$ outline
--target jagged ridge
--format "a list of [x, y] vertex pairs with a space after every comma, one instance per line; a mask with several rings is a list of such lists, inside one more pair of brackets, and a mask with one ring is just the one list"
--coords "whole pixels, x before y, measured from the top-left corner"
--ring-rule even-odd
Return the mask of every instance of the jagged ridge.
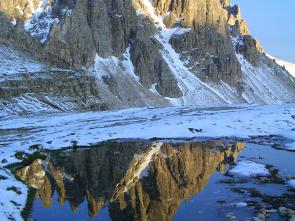
[[0, 19], [3, 29], [0, 34], [1, 42], [25, 51], [31, 56], [33, 51], [36, 58], [52, 66], [57, 66], [61, 68], [82, 69], [86, 70], [85, 74], [95, 76], [98, 90], [101, 95], [100, 101], [108, 108], [118, 108], [134, 106], [156, 106], [202, 104], [248, 103], [273, 103], [294, 102], [295, 92], [293, 78], [281, 67], [264, 55], [263, 50], [259, 43], [251, 36], [246, 23], [243, 19], [238, 6], [231, 6], [229, 0], [200, 0], [194, 1], [184, 0], [180, 1], [160, 0], [129, 0], [124, 2], [120, 0], [70, 1], [53, 0], [49, 1], [38, 1], [21, 0], [13, 2], [0, 3]]

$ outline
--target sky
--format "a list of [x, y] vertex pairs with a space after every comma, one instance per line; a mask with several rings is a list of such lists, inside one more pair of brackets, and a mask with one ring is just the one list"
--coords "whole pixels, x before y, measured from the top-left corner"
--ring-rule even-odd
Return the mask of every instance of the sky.
[[260, 42], [267, 53], [283, 60], [295, 63], [295, 0], [231, 0], [232, 5], [238, 3], [241, 9], [242, 15], [247, 22], [251, 33]]

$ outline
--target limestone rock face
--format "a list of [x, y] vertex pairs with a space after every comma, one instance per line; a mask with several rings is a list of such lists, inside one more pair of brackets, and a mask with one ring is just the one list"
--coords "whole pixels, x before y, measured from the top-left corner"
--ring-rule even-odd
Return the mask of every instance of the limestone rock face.
[[110, 108], [142, 106], [163, 106], [172, 105], [242, 103], [268, 103], [291, 102], [295, 90], [288, 86], [288, 90], [278, 93], [274, 91], [273, 84], [266, 87], [256, 87], [257, 83], [251, 85], [249, 78], [256, 78], [254, 72], [262, 71], [267, 65], [266, 72], [270, 70], [273, 80], [282, 88], [292, 83], [291, 75], [286, 79], [278, 73], [285, 72], [278, 67], [274, 68], [263, 54], [263, 50], [258, 41], [251, 36], [247, 24], [243, 19], [239, 5], [232, 6], [229, 0], [75, 0], [9, 0], [0, 2], [0, 44], [23, 51], [27, 56], [32, 57], [49, 66], [66, 69], [83, 70], [86, 75], [92, 75], [103, 101]]
[[34, 11], [38, 9], [40, 2], [39, 0], [30, 1], [26, 0], [17, 0], [15, 1], [1, 1], [0, 4], [0, 8], [2, 12], [5, 12], [5, 15], [9, 18], [20, 20], [26, 20], [32, 15]]
[[[108, 105], [102, 101], [102, 98], [95, 83], [95, 78], [87, 75], [82, 71], [78, 72], [64, 71], [51, 71], [47, 71], [31, 74], [24, 73], [20, 74], [16, 77], [11, 76], [5, 80], [0, 82], [0, 110], [5, 112], [6, 111], [11, 114], [15, 113], [24, 114], [34, 112], [34, 107], [41, 112], [80, 110], [103, 110], [107, 109]], [[22, 100], [27, 106], [21, 103]]]
[[138, 75], [142, 84], [147, 88], [151, 88], [153, 84], [156, 84], [156, 88], [159, 93], [160, 94], [165, 97], [178, 97], [182, 96], [182, 93], [178, 87], [177, 82], [173, 76], [167, 64], [159, 53], [159, 49], [162, 47], [155, 40], [151, 39], [145, 40], [141, 38], [132, 43], [130, 52], [132, 61], [135, 65], [135, 71]]
[[95, 48], [93, 40], [91, 34], [91, 30], [88, 23], [86, 15], [88, 8], [87, 2], [83, 1], [76, 1], [76, 4], [72, 12], [71, 16], [65, 16], [60, 24], [54, 24], [51, 30], [50, 37], [44, 47], [45, 51], [52, 57], [56, 56], [56, 60], [60, 60], [62, 65], [65, 65], [71, 67], [86, 67], [92, 64], [95, 56]]
[[[136, 14], [129, 1], [123, 4], [121, 0], [115, 1], [104, 1], [100, 0], [88, 1], [79, 0], [75, 1], [67, 1], [53, 0], [48, 3], [50, 10], [50, 14], [48, 19], [58, 19], [58, 22], [53, 22], [49, 28], [49, 36], [44, 43], [36, 55], [43, 60], [47, 60], [51, 64], [68, 67], [89, 67], [93, 62], [96, 51], [100, 55], [104, 56], [109, 55], [114, 55], [123, 53], [128, 45], [132, 27]], [[38, 6], [31, 10], [25, 18], [16, 18], [13, 13], [7, 9], [16, 8], [20, 8], [23, 14], [26, 10], [26, 6], [32, 1], [23, 0], [21, 5], [18, 1], [10, 1], [9, 5], [2, 3], [0, 10], [7, 19], [16, 19], [16, 26], [20, 26], [29, 20], [27, 17], [31, 16]], [[27, 45], [24, 47], [29, 47], [34, 39], [22, 39]], [[17, 42], [19, 38], [16, 35], [14, 43], [18, 46]], [[8, 37], [5, 33], [1, 33], [4, 39]], [[41, 17], [35, 21], [37, 23], [41, 21]], [[42, 3], [40, 1], [35, 1], [37, 5]], [[35, 46], [31, 46], [31, 50], [35, 50]], [[7, 34], [11, 30], [6, 30]], [[22, 31], [20, 27], [18, 31]]]
[[220, 0], [220, 2], [224, 8], [228, 8], [227, 7], [231, 6], [231, 4], [230, 0]]
[[186, 66], [196, 75], [205, 81], [213, 81], [218, 82], [220, 79], [236, 85], [241, 77], [240, 65], [235, 57], [235, 55], [227, 30], [227, 18], [224, 9], [218, 0], [205, 1], [203, 0], [192, 1], [188, 0], [178, 1], [171, 1], [159, 0], [154, 2], [157, 11], [159, 15], [164, 16], [164, 21], [168, 27], [179, 25], [194, 30], [183, 35], [173, 35], [170, 42], [174, 49], [180, 54], [183, 61], [187, 61]]
[[[179, 52], [183, 61], [187, 61], [186, 66], [197, 76], [206, 81], [213, 81], [217, 82], [221, 80], [232, 83], [233, 85], [238, 82], [241, 78], [241, 70], [240, 65], [237, 60], [233, 49], [230, 45], [229, 39], [218, 33], [213, 30], [208, 29], [204, 29], [199, 32], [190, 32], [185, 34], [181, 36], [176, 35], [171, 38], [171, 43], [177, 52]], [[216, 45], [215, 42], [220, 42]]]
[[259, 56], [261, 56], [263, 52], [263, 50], [259, 42], [251, 36], [246, 21], [242, 18], [241, 11], [240, 7], [237, 5], [233, 5], [235, 6], [226, 6], [225, 9], [227, 10], [228, 16], [227, 14], [228, 18], [227, 21], [230, 26], [231, 31], [231, 35], [234, 37], [238, 37], [241, 39], [240, 40], [236, 46], [236, 52], [244, 55], [247, 60], [252, 64], [254, 65], [258, 65], [259, 61]]
[[237, 54], [238, 53], [243, 54], [248, 61], [253, 64], [256, 65], [258, 64], [259, 58], [262, 54], [263, 53], [263, 49], [261, 47], [259, 42], [250, 35], [246, 35], [242, 37], [242, 42], [237, 44], [236, 47]]
[[226, 33], [226, 21], [225, 16], [222, 5], [220, 4], [219, 0], [212, 0], [208, 1], [200, 0], [181, 0], [177, 1], [165, 0], [153, 0], [156, 11], [158, 15], [164, 16], [164, 21], [168, 27], [170, 27], [180, 22], [183, 26], [192, 28], [195, 31], [199, 31], [207, 27], [214, 27], [218, 31], [222, 33]]

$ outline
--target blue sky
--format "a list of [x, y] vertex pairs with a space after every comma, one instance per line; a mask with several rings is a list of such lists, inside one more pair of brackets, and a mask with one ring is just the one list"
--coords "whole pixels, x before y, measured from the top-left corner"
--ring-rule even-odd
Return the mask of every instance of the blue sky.
[[231, 0], [232, 4], [238, 3], [241, 9], [242, 15], [248, 23], [249, 28], [252, 35], [260, 41], [266, 52], [274, 56], [282, 59], [288, 61], [295, 63], [295, 0]]

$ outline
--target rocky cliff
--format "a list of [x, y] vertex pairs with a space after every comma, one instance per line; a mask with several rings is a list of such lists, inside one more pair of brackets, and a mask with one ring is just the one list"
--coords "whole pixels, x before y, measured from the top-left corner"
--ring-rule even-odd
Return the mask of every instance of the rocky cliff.
[[265, 56], [259, 42], [252, 37], [237, 5], [232, 7], [229, 0], [118, 0], [19, 0], [15, 1], [9, 0], [0, 2], [0, 44], [19, 50], [26, 56], [33, 58], [46, 65], [63, 69], [84, 70], [84, 74], [92, 76], [96, 79], [97, 89], [100, 94], [96, 102], [101, 103], [107, 108], [118, 108], [134, 106], [157, 106], [199, 104], [252, 103], [272, 103], [293, 102], [295, 98], [294, 79], [287, 71]]

